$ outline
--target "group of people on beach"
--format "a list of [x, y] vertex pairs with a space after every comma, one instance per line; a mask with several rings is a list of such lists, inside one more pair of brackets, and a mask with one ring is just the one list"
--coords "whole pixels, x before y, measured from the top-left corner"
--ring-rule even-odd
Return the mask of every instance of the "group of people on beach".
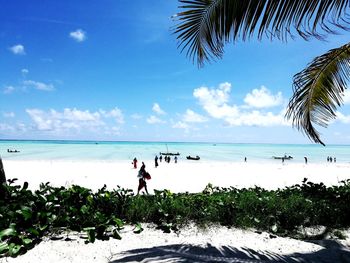
[[336, 164], [336, 157], [327, 156], [327, 162], [335, 162]]
[[[159, 164], [158, 163], [158, 158], [160, 163], [161, 162], [162, 162], [163, 157], [161, 154], [159, 158], [158, 157], [156, 154], [155, 159], [155, 167], [157, 168]], [[171, 157], [167, 155], [164, 156], [164, 161], [168, 163], [170, 163], [171, 159]], [[176, 155], [174, 158], [174, 162], [177, 163], [178, 158]]]

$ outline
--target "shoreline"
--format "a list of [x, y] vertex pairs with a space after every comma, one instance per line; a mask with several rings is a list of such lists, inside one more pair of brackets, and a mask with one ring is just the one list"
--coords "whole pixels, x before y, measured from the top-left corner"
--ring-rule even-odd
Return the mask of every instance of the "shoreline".
[[[254, 162], [217, 162], [213, 161], [205, 162], [190, 162], [168, 163], [160, 162], [158, 168], [154, 168], [154, 162], [145, 160], [146, 168], [153, 178], [147, 182], [150, 193], [155, 189], [160, 190], [167, 189], [173, 192], [201, 192], [209, 183], [214, 186], [244, 188], [258, 186], [269, 190], [273, 190], [301, 183], [305, 177], [311, 182], [318, 183], [323, 182], [326, 186], [337, 185], [343, 180], [350, 179], [350, 163], [326, 163], [322, 164], [280, 163], [275, 164]], [[30, 189], [38, 189], [40, 184], [49, 182], [54, 186], [69, 186], [75, 184], [95, 190], [106, 184], [108, 189], [113, 189], [118, 186], [136, 191], [138, 183], [137, 174], [141, 162], [139, 162], [138, 169], [133, 169], [131, 161], [71, 161], [57, 161], [51, 160], [29, 161], [5, 160], [3, 162], [7, 179], [18, 178], [17, 184], [22, 184], [27, 180]]]

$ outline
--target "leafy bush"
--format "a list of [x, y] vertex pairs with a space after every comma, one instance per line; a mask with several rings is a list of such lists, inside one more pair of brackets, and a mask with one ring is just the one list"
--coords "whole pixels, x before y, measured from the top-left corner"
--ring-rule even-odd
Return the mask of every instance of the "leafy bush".
[[305, 179], [302, 184], [273, 191], [268, 191], [259, 187], [246, 189], [226, 188], [215, 187], [209, 184], [202, 193], [172, 193], [168, 190], [159, 191], [155, 190], [155, 195], [136, 195], [130, 190], [118, 187], [112, 191], [108, 191], [105, 185], [95, 193], [89, 189], [75, 185], [67, 189], [63, 187], [52, 187], [49, 183], [41, 184], [39, 190], [33, 191], [28, 190], [28, 182], [21, 186], [14, 184], [15, 178], [0, 186], [3, 197], [0, 201], [0, 255], [15, 256], [26, 251], [31, 248], [41, 240], [43, 236], [54, 234], [63, 230], [85, 231], [87, 235], [87, 242], [93, 242], [97, 239], [121, 238], [119, 232], [126, 223], [135, 225], [134, 233], [139, 233], [144, 230], [139, 222], [147, 222], [154, 223], [165, 232], [175, 231], [188, 222], [204, 225], [213, 223], [244, 228], [249, 227], [281, 234], [288, 234], [292, 233], [302, 226], [324, 225], [328, 228], [342, 228], [350, 226], [350, 181], [343, 181], [340, 186], [326, 187], [323, 183], [317, 184], [309, 182]]

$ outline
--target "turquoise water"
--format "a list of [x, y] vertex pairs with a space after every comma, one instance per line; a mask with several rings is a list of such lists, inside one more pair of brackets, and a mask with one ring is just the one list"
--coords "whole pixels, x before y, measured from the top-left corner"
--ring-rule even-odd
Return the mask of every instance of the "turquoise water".
[[[328, 145], [325, 147], [313, 144], [307, 145], [279, 144], [248, 144], [212, 143], [193, 143], [165, 142], [104, 142], [82, 141], [20, 141], [0, 140], [0, 155], [5, 160], [79, 160], [115, 161], [120, 160], [130, 160], [135, 157], [140, 160], [151, 160], [160, 152], [180, 152], [179, 160], [185, 160], [187, 155], [200, 156], [202, 161], [233, 161], [242, 162], [245, 156], [249, 161], [262, 162], [280, 162], [280, 160], [274, 160], [271, 156], [282, 156], [285, 154], [295, 157], [290, 162], [304, 162], [304, 156], [308, 157], [309, 162], [326, 162], [327, 156], [336, 157], [338, 163], [343, 162], [350, 163], [350, 145]], [[18, 153], [8, 153], [7, 149], [21, 151]]]

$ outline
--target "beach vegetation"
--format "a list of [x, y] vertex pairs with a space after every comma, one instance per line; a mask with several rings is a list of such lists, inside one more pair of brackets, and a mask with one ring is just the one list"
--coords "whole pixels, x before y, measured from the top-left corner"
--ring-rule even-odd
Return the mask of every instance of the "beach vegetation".
[[216, 187], [210, 184], [200, 193], [173, 193], [168, 190], [155, 190], [153, 195], [135, 195], [133, 191], [119, 187], [111, 191], [104, 186], [95, 192], [89, 189], [76, 185], [67, 188], [63, 187], [54, 187], [47, 183], [42, 183], [39, 189], [34, 191], [29, 190], [28, 182], [21, 185], [15, 185], [16, 179], [11, 179], [1, 186], [6, 193], [0, 201], [0, 256], [16, 256], [32, 248], [45, 237], [55, 238], [70, 231], [80, 232], [86, 243], [113, 238], [122, 240], [122, 230], [126, 224], [134, 226], [134, 233], [140, 233], [144, 230], [143, 223], [148, 223], [167, 233], [180, 230], [183, 226], [194, 223], [199, 226], [209, 226], [213, 224], [218, 224], [229, 227], [246, 228], [252, 228], [258, 231], [267, 231], [275, 235], [309, 238], [305, 231], [299, 230], [322, 225], [322, 236], [334, 229], [333, 236], [338, 237], [343, 237], [340, 229], [350, 227], [350, 180], [344, 181], [338, 186], [327, 187], [322, 183], [313, 183], [305, 180], [300, 184], [276, 190], [268, 190], [258, 187], [237, 189], [233, 187], [225, 188]]
[[[201, 67], [207, 62], [222, 58], [225, 44], [231, 42], [235, 43], [240, 40], [246, 41], [253, 38], [285, 41], [299, 36], [306, 40], [313, 38], [325, 40], [327, 35], [336, 34], [341, 30], [349, 30], [349, 0], [331, 1], [307, 0], [264, 0], [250, 1], [228, 0], [179, 0], [181, 12], [177, 13], [174, 17], [178, 23], [174, 31], [179, 41], [179, 47], [182, 51], [186, 50], [186, 54]], [[289, 102], [285, 117], [292, 121], [294, 127], [300, 130], [315, 142], [324, 145], [319, 133], [315, 126], [327, 127], [330, 122], [337, 117], [336, 109], [343, 104], [343, 96], [349, 80], [350, 72], [349, 62], [350, 58], [350, 42], [340, 47], [335, 48], [317, 57], [303, 70], [295, 75], [293, 79], [293, 94]]]

